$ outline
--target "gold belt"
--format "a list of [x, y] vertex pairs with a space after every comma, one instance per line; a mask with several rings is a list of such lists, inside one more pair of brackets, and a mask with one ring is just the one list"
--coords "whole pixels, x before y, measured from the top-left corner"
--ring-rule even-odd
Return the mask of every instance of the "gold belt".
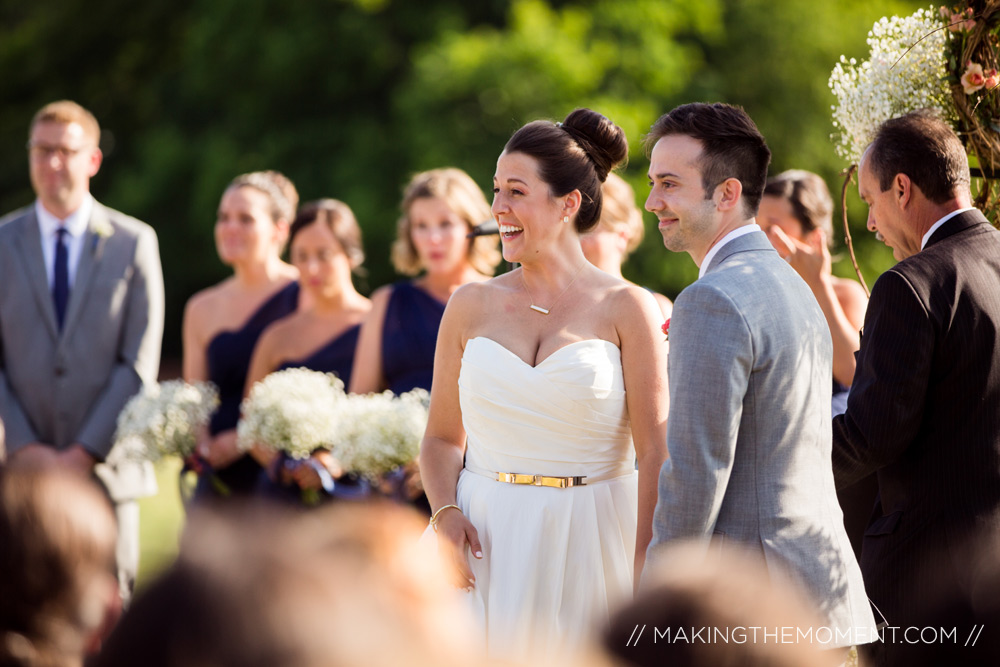
[[540, 475], [497, 472], [497, 481], [513, 484], [540, 486], [555, 488], [566, 488], [585, 485], [586, 476], [560, 477]]

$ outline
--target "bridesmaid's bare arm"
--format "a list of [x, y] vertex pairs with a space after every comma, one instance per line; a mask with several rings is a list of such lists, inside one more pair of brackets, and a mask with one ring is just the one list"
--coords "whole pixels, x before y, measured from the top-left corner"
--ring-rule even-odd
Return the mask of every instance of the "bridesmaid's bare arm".
[[382, 348], [384, 324], [389, 301], [392, 291], [392, 286], [385, 286], [375, 291], [371, 298], [371, 309], [365, 318], [360, 330], [351, 375], [351, 381], [348, 389], [351, 393], [362, 394], [383, 391], [387, 385], [383, 372]]

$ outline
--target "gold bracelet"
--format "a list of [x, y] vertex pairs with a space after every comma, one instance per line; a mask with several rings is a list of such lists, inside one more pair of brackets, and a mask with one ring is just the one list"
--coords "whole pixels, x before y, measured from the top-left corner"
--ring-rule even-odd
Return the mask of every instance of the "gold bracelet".
[[434, 512], [430, 519], [429, 524], [433, 529], [436, 533], [438, 530], [438, 519], [440, 514], [445, 510], [453, 508], [457, 510], [462, 513], [461, 508], [457, 505], [453, 504], [449, 504], [439, 508], [438, 510]]

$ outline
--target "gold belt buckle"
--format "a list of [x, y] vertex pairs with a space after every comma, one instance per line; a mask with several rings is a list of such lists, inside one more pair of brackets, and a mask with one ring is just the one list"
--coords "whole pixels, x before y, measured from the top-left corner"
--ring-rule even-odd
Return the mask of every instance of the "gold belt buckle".
[[497, 472], [497, 481], [514, 484], [540, 486], [552, 488], [567, 488], [585, 485], [586, 476], [558, 477], [533, 474], [509, 473]]

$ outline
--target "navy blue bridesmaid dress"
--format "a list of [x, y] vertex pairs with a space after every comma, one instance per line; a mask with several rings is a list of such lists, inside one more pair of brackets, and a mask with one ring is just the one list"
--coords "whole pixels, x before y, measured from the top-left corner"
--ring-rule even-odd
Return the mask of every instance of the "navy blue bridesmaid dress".
[[349, 386], [352, 367], [360, 329], [360, 325], [354, 325], [302, 360], [283, 362], [276, 370], [282, 370], [290, 368], [304, 368], [315, 371], [335, 374], [344, 382], [345, 388]]
[[441, 302], [426, 292], [407, 281], [395, 283], [387, 306], [382, 337], [382, 356], [383, 374], [389, 389], [398, 395], [416, 388], [431, 389], [437, 335], [446, 304]]
[[[394, 283], [387, 307], [383, 330], [382, 349], [383, 375], [389, 389], [398, 395], [416, 388], [422, 388], [430, 392], [433, 374], [434, 356], [439, 327], [446, 305], [409, 281]], [[426, 495], [422, 494], [411, 502], [412, 507], [430, 516], [430, 507]]]
[[[270, 298], [254, 313], [240, 329], [222, 331], [211, 340], [206, 350], [208, 379], [219, 388], [219, 407], [210, 419], [209, 430], [212, 436], [237, 427], [245, 384], [254, 347], [265, 328], [275, 321], [296, 311], [300, 290], [298, 282], [293, 281]], [[224, 468], [213, 471], [220, 486], [213, 484], [209, 475], [203, 475], [199, 480], [195, 498], [203, 498], [209, 495], [224, 495], [218, 486], [225, 488], [230, 495], [243, 496], [253, 493], [262, 469], [252, 457], [245, 455]]]
[[[283, 362], [276, 370], [280, 371], [291, 368], [304, 368], [315, 371], [335, 374], [345, 383], [345, 389], [349, 385], [351, 372], [360, 329], [360, 325], [353, 325], [304, 359]], [[286, 501], [294, 505], [302, 505], [302, 494], [297, 486], [276, 484], [267, 474], [261, 474], [256, 491], [262, 496], [274, 500]], [[354, 476], [346, 476], [334, 482], [336, 490], [335, 496], [347, 498], [366, 497], [369, 493], [367, 484]]]

